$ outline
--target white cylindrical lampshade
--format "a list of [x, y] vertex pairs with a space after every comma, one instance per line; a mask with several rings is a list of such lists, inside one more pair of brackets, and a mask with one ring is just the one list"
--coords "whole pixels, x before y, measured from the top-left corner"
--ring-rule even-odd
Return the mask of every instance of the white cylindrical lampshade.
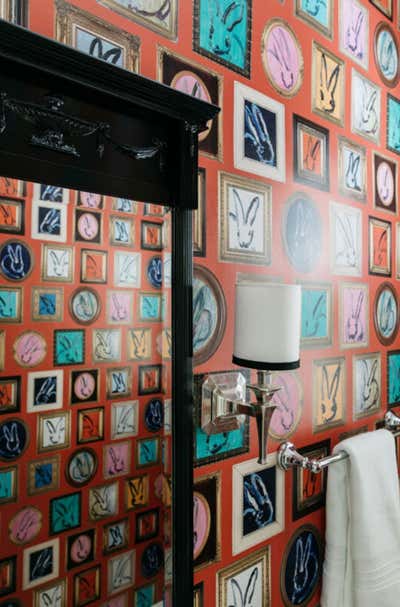
[[275, 284], [257, 281], [244, 281], [236, 284], [235, 332], [233, 362], [239, 365], [256, 369], [271, 370], [285, 370], [294, 369], [299, 367], [301, 316], [301, 287], [297, 285]]

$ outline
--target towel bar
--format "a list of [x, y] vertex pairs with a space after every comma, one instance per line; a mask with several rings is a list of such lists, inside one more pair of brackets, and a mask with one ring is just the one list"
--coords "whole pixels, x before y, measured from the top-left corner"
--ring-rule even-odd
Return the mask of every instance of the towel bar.
[[[300, 454], [296, 449], [293, 443], [289, 442], [285, 442], [280, 447], [278, 453], [278, 464], [281, 469], [286, 471], [294, 467], [300, 467], [311, 471], [316, 474], [321, 472], [331, 464], [347, 458], [348, 454], [342, 450], [334, 455], [330, 455], [320, 459], [311, 459]], [[389, 411], [385, 415], [383, 425], [384, 428], [393, 431], [395, 437], [400, 435], [400, 417]]]

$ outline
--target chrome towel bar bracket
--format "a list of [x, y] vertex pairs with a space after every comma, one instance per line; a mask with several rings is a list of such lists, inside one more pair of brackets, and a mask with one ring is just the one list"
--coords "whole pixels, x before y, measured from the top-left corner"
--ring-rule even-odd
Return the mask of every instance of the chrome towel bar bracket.
[[[297, 451], [293, 443], [289, 442], [285, 442], [280, 447], [278, 453], [278, 464], [280, 468], [286, 471], [291, 468], [298, 467], [309, 470], [315, 474], [319, 473], [332, 464], [347, 458], [348, 454], [342, 450], [334, 455], [330, 455], [320, 459], [314, 459], [303, 456]], [[389, 410], [384, 417], [383, 427], [394, 432], [395, 437], [400, 433], [400, 417]]]

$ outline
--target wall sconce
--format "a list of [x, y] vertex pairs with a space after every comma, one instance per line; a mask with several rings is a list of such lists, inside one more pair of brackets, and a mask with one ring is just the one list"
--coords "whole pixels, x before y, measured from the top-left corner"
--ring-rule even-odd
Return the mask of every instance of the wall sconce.
[[[267, 463], [267, 438], [272, 415], [276, 407], [271, 400], [280, 387], [272, 384], [271, 372], [295, 369], [299, 367], [301, 300], [301, 287], [297, 285], [275, 284], [267, 282], [245, 280], [236, 284], [234, 355], [232, 361], [239, 366], [257, 370], [257, 384], [247, 384], [242, 373], [232, 374], [210, 374], [202, 386], [202, 402], [201, 421], [202, 429], [208, 434], [226, 432], [240, 428], [246, 415], [256, 419], [259, 444], [259, 464]], [[255, 402], [246, 402], [246, 387], [254, 392]]]

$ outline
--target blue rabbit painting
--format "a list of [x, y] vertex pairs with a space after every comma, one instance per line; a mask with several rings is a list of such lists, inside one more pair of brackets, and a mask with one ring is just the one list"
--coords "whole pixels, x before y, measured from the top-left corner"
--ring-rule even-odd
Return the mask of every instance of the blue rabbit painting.
[[243, 482], [243, 534], [244, 536], [267, 526], [275, 521], [276, 483], [276, 467], [270, 467], [255, 473], [251, 473], [244, 477]]
[[291, 605], [305, 605], [315, 590], [320, 576], [320, 551], [317, 539], [312, 531], [308, 528], [303, 528], [297, 536], [296, 540], [292, 544], [289, 550], [287, 557], [284, 581], [286, 593]]
[[210, 56], [215, 60], [226, 64], [236, 70], [244, 72], [247, 70], [247, 60], [250, 42], [250, 38], [248, 25], [250, 13], [250, 3], [246, 0], [198, 0], [199, 32], [199, 50]]
[[329, 16], [330, 4], [331, 0], [301, 0], [301, 10], [303, 11], [310, 17], [316, 21], [321, 25], [327, 29], [329, 25]]
[[277, 156], [277, 117], [275, 113], [252, 102], [245, 100], [244, 107], [244, 153], [245, 157], [277, 168], [278, 159]]
[[301, 326], [301, 335], [302, 339], [306, 339], [315, 338], [315, 339], [328, 338], [329, 336], [327, 300], [328, 294], [326, 290], [322, 289], [309, 289], [302, 287], [302, 303]]

